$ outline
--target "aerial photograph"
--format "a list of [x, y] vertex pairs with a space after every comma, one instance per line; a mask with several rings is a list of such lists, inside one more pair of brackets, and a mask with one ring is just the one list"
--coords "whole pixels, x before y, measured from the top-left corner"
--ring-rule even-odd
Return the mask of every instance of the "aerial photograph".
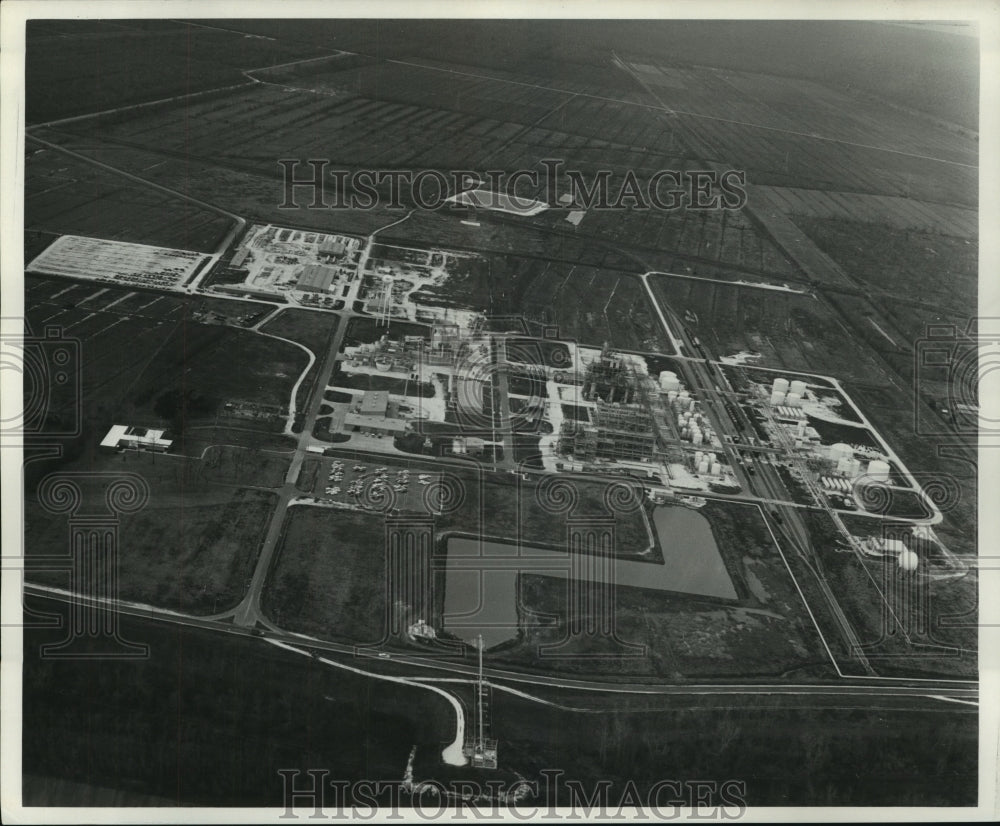
[[3, 553], [20, 628], [16, 789], [19, 814], [96, 807], [109, 822], [140, 822], [142, 808], [240, 809], [247, 820], [356, 817], [434, 820], [747, 818], [767, 807], [937, 807], [942, 820], [987, 804], [980, 783], [979, 359], [1000, 331], [980, 329], [980, 28], [975, 20], [476, 19], [64, 17], [51, 13], [25, 21], [17, 165], [23, 192], [23, 266], [5, 274], [4, 369], [20, 373], [22, 414], [2, 424], [21, 500], [4, 514], [23, 546]]

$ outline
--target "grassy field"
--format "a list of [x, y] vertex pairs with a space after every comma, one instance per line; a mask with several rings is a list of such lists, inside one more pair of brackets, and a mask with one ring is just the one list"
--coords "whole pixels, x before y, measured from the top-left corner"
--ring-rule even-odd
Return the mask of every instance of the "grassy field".
[[[900, 572], [894, 559], [862, 559], [847, 549], [827, 516], [817, 511], [804, 511], [804, 517], [811, 532], [826, 579], [876, 671], [888, 675], [924, 675], [971, 678], [977, 674], [976, 605], [976, 576], [932, 582], [922, 577]], [[874, 523], [870, 529], [878, 536], [880, 528]]]
[[697, 315], [698, 323], [689, 327], [701, 338], [708, 351], [720, 357], [745, 352], [759, 353], [761, 366], [872, 380], [882, 377], [882, 367], [866, 348], [856, 342], [827, 302], [811, 295], [666, 276], [651, 276], [650, 283], [658, 299], [680, 316], [689, 310]]
[[[271, 492], [246, 486], [245, 478], [256, 479], [255, 467], [263, 472], [262, 481], [276, 482], [276, 473], [268, 470], [273, 459], [250, 453], [237, 477], [228, 475], [220, 485], [219, 468], [211, 457], [205, 462], [181, 457], [146, 454], [105, 454], [83, 458], [62, 468], [108, 473], [123, 472], [140, 474], [151, 488], [148, 504], [137, 513], [122, 515], [119, 537], [119, 581], [121, 598], [197, 614], [212, 614], [234, 606], [242, 596], [258, 553], [275, 499]], [[29, 492], [25, 504], [26, 554], [30, 556], [66, 553], [69, 527], [66, 516], [49, 515]], [[94, 502], [103, 502], [103, 490], [108, 478], [94, 476], [81, 482], [85, 506], [94, 507]], [[66, 571], [30, 573], [31, 579], [64, 588], [70, 587]], [[235, 462], [235, 453], [226, 451]]]
[[556, 328], [561, 339], [597, 346], [607, 342], [616, 348], [672, 353], [672, 348], [661, 329], [644, 287], [634, 274], [513, 256], [495, 256], [492, 267], [494, 282], [498, 287], [496, 306], [501, 316], [508, 315], [527, 321], [529, 334], [540, 335], [547, 326]]
[[[150, 658], [138, 661], [40, 659], [39, 645], [61, 641], [63, 630], [26, 630], [24, 668], [24, 726], [34, 734], [24, 737], [23, 772], [35, 781], [26, 786], [25, 805], [121, 805], [284, 806], [281, 769], [326, 770], [332, 779], [360, 780], [366, 778], [397, 781], [414, 744], [421, 755], [438, 756], [455, 729], [452, 708], [430, 692], [362, 677], [271, 646], [261, 640], [122, 617], [123, 637], [150, 645]], [[34, 600], [36, 610], [60, 612], [58, 603]], [[67, 788], [47, 778], [71, 780], [82, 786]], [[109, 788], [120, 793], [113, 803], [101, 791]], [[326, 814], [335, 813], [332, 790]]]
[[[78, 342], [79, 362], [76, 373], [83, 407], [82, 418], [104, 428], [121, 419], [137, 424], [183, 426], [200, 419], [212, 419], [228, 399], [243, 399], [276, 405], [286, 405], [291, 388], [305, 364], [306, 355], [290, 345], [277, 342], [238, 327], [197, 322], [193, 314], [210, 310], [234, 315], [263, 312], [272, 306], [258, 303], [192, 298], [109, 288], [57, 279], [31, 277], [26, 280], [25, 300], [27, 323], [37, 336], [51, 325]], [[65, 393], [54, 393], [51, 408], [55, 414], [75, 415], [74, 383]]]
[[316, 358], [308, 376], [299, 388], [296, 398], [296, 409], [300, 411], [304, 409], [309, 400], [318, 371], [339, 323], [340, 317], [332, 313], [296, 308], [286, 308], [267, 321], [260, 329], [264, 332], [298, 342], [312, 351]]
[[809, 666], [821, 670], [828, 664], [815, 629], [756, 507], [710, 500], [699, 512], [709, 520], [715, 540], [739, 596], [736, 602], [662, 591], [619, 588], [614, 626], [620, 640], [645, 646], [646, 656], [614, 657], [590, 640], [574, 651], [579, 659], [564, 661], [540, 654], [537, 646], [554, 644], [566, 637], [567, 582], [551, 578], [523, 574], [521, 588], [522, 610], [541, 617], [554, 616], [558, 621], [532, 620], [517, 643], [500, 649], [493, 655], [500, 661], [523, 666], [580, 673], [626, 674], [674, 679], [692, 679], [755, 674], [779, 676], [789, 670]]
[[262, 604], [268, 618], [286, 630], [361, 644], [379, 642], [385, 632], [386, 592], [386, 567], [383, 519], [377, 516], [329, 508], [302, 506], [288, 510], [276, 562], [269, 573]]

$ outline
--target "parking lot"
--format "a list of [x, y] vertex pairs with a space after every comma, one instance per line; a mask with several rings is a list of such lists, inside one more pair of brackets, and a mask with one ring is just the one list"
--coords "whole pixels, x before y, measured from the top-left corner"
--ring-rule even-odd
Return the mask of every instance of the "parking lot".
[[[380, 456], [377, 460], [322, 457], [313, 483], [312, 492], [317, 498], [337, 501], [376, 511], [429, 511], [434, 509], [433, 492], [427, 493], [441, 477], [440, 473], [417, 468], [409, 468], [405, 464], [382, 461]], [[425, 502], [425, 496], [432, 501]]]

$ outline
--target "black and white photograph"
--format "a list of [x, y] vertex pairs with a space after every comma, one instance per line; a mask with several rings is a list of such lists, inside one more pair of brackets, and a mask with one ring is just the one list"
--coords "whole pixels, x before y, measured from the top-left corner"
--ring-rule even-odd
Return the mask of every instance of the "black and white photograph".
[[4, 3], [2, 160], [3, 788], [4, 823], [344, 822], [985, 820], [997, 816], [996, 532], [1000, 309], [996, 296], [998, 20], [995, 4], [723, 5], [684, 3], [591, 4], [89, 3]]

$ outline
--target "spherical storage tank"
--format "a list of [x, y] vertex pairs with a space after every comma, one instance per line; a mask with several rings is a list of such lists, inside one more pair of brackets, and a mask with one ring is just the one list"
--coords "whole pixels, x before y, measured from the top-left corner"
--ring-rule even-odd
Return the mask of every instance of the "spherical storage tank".
[[904, 571], [915, 571], [919, 565], [919, 558], [916, 553], [909, 549], [905, 549], [900, 552], [897, 560], [899, 568]]

